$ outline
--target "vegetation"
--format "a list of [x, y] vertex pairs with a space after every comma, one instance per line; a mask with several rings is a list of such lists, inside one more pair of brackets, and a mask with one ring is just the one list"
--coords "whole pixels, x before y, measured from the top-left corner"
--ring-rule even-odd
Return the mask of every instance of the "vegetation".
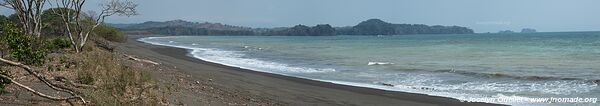
[[47, 49], [43, 46], [45, 42], [41, 40], [31, 36], [25, 36], [25, 34], [19, 29], [14, 25], [10, 24], [5, 24], [2, 31], [3, 31], [2, 35], [0, 39], [7, 47], [9, 51], [10, 56], [18, 61], [31, 65], [34, 64], [34, 65], [38, 65], [43, 63], [47, 53]]
[[[8, 24], [8, 17], [4, 16], [5, 15], [0, 15], [0, 41], [2, 41], [2, 37], [4, 36], [4, 26]], [[8, 84], [10, 84], [10, 80], [9, 80], [5, 78], [0, 78], [0, 95], [3, 91], [4, 93], [5, 86]], [[0, 42], [0, 57], [3, 57], [4, 53], [5, 46], [2, 46], [6, 44], [4, 42]], [[1, 66], [0, 69], [0, 75], [10, 76], [10, 75], [9, 71], [4, 69]]]
[[[3, 91], [4, 93], [4, 90], [7, 84], [10, 84], [10, 80], [9, 80], [5, 78], [0, 78], [0, 95]], [[9, 74], [10, 71], [6, 70], [1, 67], [0, 68], [0, 74], [6, 76], [10, 76], [10, 72]]]
[[75, 10], [67, 8], [49, 8], [51, 9], [44, 10], [42, 14], [42, 35], [47, 36], [65, 36], [68, 34], [65, 32], [65, 28], [66, 26], [61, 15], [57, 14], [58, 13], [66, 13], [70, 14], [70, 16], [66, 16], [70, 19], [68, 20], [72, 20], [76, 17], [72, 14], [74, 14], [77, 12]]
[[378, 19], [371, 19], [362, 22], [357, 25], [350, 28], [341, 28], [338, 30], [338, 34], [349, 35], [396, 35], [419, 34], [470, 34], [474, 33], [473, 30], [465, 27], [453, 26], [441, 26], [439, 25], [431, 26], [420, 24], [396, 24], [388, 23]]
[[294, 36], [331, 36], [336, 34], [336, 32], [334, 28], [327, 24], [321, 24], [323, 25], [318, 25], [313, 27], [309, 27], [304, 25], [297, 25], [291, 28], [287, 28], [282, 30], [276, 30], [265, 33], [260, 34], [263, 35], [275, 35]]
[[68, 39], [59, 37], [58, 38], [48, 39], [46, 42], [46, 48], [51, 51], [57, 51], [57, 50], [71, 47], [71, 44]]
[[[24, 34], [16, 25], [2, 25], [4, 29], [2, 31], [0, 46], [7, 47], [1, 51], [8, 50], [10, 54], [7, 58], [15, 59], [23, 63], [34, 64], [39, 67], [48, 67], [48, 70], [54, 71], [38, 71], [41, 73], [73, 73], [57, 77], [61, 78], [70, 79], [76, 84], [94, 87], [87, 89], [80, 89], [76, 92], [83, 92], [82, 97], [92, 102], [91, 105], [157, 105], [162, 102], [164, 98], [158, 93], [158, 86], [155, 81], [148, 75], [141, 71], [148, 70], [147, 66], [136, 66], [137, 61], [131, 61], [122, 57], [123, 54], [108, 51], [101, 48], [96, 43], [92, 43], [86, 48], [86, 52], [79, 53], [59, 52], [59, 55], [49, 55], [43, 54], [43, 58], [38, 58], [35, 53], [39, 50], [55, 50], [64, 48], [68, 48], [72, 45], [69, 40], [63, 37], [45, 37], [39, 38]], [[94, 32], [100, 39], [109, 39], [122, 40], [124, 36], [115, 28], [104, 25]], [[15, 68], [5, 68], [8, 66], [0, 66], [0, 74], [7, 76], [11, 76], [10, 72], [16, 70], [7, 70]], [[0, 76], [0, 91], [12, 80]], [[107, 35], [109, 34], [117, 34], [115, 35]], [[47, 79], [41, 78], [47, 81]]]
[[298, 25], [288, 28], [251, 28], [228, 25], [224, 25], [219, 23], [196, 23], [179, 20], [163, 22], [147, 22], [139, 24], [128, 25], [118, 24], [123, 30], [138, 33], [143, 31], [155, 34], [168, 35], [266, 35], [295, 36], [319, 36], [342, 35], [395, 35], [418, 34], [469, 34], [474, 33], [473, 30], [465, 27], [455, 26], [441, 26], [439, 25], [431, 26], [420, 24], [396, 24], [388, 23], [378, 19], [369, 19], [371, 20], [364, 21], [355, 26], [334, 28], [327, 24], [323, 24], [312, 27], [302, 25]]
[[[81, 105], [156, 105], [161, 102], [157, 87], [153, 79], [140, 71], [148, 68], [141, 66], [136, 66], [139, 62], [123, 59], [123, 55], [100, 47], [102, 43], [92, 42], [86, 47], [88, 38], [100, 38], [95, 40], [122, 42], [125, 38], [124, 34], [117, 29], [103, 24], [104, 18], [114, 15], [130, 16], [136, 14], [135, 9], [137, 4], [124, 0], [112, 0], [99, 6], [103, 9], [97, 14], [92, 12], [86, 13], [82, 12], [87, 0], [58, 0], [54, 1], [34, 0], [29, 2], [18, 0], [5, 0], [0, 2], [3, 6], [16, 11], [8, 17], [0, 15], [0, 90], [4, 89], [7, 84], [11, 83], [35, 95], [54, 101], [65, 102], [77, 105], [81, 102]], [[24, 77], [33, 77], [47, 86], [28, 86], [20, 83]], [[50, 95], [35, 90], [37, 89], [48, 89], [67, 94], [58, 96]], [[44, 7], [46, 3], [53, 3], [50, 8]], [[34, 83], [30, 79], [23, 82]]]
[[152, 28], [144, 29], [147, 31], [155, 34], [170, 35], [254, 35], [254, 33], [250, 31], [245, 31], [239, 30], [241, 31], [231, 30], [215, 30], [204, 28], [185, 27], [179, 26], [166, 26], [168, 27]]
[[218, 23], [205, 23], [189, 22], [181, 20], [175, 20], [171, 21], [161, 22], [156, 22], [150, 21], [139, 24], [129, 25], [120, 25], [125, 27], [120, 28], [127, 31], [143, 31], [150, 32], [155, 34], [172, 35], [255, 35], [251, 28], [242, 27], [236, 26], [226, 25]]
[[0, 28], [1, 30], [2, 26], [8, 22], [8, 17], [4, 16], [5, 15], [0, 15]]
[[[56, 9], [67, 9], [67, 11], [53, 11], [55, 15], [57, 15], [61, 18], [63, 23], [66, 23], [64, 28], [66, 32], [70, 39], [74, 49], [77, 53], [81, 52], [84, 47], [87, 43], [89, 37], [97, 27], [104, 24], [105, 18], [111, 16], [115, 15], [126, 16], [130, 16], [137, 15], [136, 6], [138, 5], [133, 2], [125, 0], [112, 0], [100, 5], [102, 9], [99, 13], [91, 12], [87, 13], [83, 13], [82, 9], [83, 9], [87, 0], [58, 0], [56, 1], [62, 1], [62, 3], [56, 3]], [[68, 10], [69, 9], [74, 10], [74, 14]]]
[[117, 42], [124, 42], [126, 40], [125, 36], [122, 32], [115, 28], [104, 24], [100, 25], [94, 30], [94, 35], [97, 35], [95, 36], [100, 37], [110, 41]]
[[94, 85], [97, 86], [96, 90], [86, 90], [87, 94], [86, 98], [90, 98], [97, 105], [119, 106], [122, 105], [132, 105], [155, 106], [162, 99], [156, 91], [157, 89], [157, 84], [148, 74], [142, 73], [143, 67], [137, 67], [133, 65], [140, 63], [135, 63], [122, 58], [120, 54], [111, 52], [92, 46], [90, 51], [80, 54], [68, 55], [66, 61], [77, 62], [75, 61], [81, 62], [81, 66], [78, 66], [75, 70], [77, 82], [84, 84]]
[[336, 30], [331, 26], [328, 24], [322, 24], [318, 25], [314, 26], [316, 27], [312, 27], [311, 31], [311, 35], [318, 36], [325, 36], [336, 35]]

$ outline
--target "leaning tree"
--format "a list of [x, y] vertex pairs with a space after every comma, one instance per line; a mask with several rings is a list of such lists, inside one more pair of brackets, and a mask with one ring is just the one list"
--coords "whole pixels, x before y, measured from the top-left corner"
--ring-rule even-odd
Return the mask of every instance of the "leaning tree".
[[[25, 34], [40, 37], [42, 33], [43, 23], [43, 10], [47, 5], [60, 9], [50, 9], [55, 15], [59, 15], [64, 25], [65, 32], [69, 38], [75, 50], [79, 53], [85, 45], [91, 33], [100, 25], [104, 23], [105, 18], [116, 15], [121, 16], [128, 16], [137, 15], [136, 8], [137, 4], [128, 0], [108, 0], [101, 4], [100, 5], [101, 8], [98, 13], [91, 11], [87, 13], [84, 13], [84, 7], [88, 0], [2, 0], [0, 2], [0, 6], [14, 10], [19, 20], [19, 24], [22, 30], [27, 33]], [[75, 10], [73, 11], [65, 11], [67, 10]]]
[[55, 14], [60, 16], [65, 26], [66, 32], [72, 44], [74, 49], [79, 53], [85, 45], [90, 35], [99, 25], [103, 24], [106, 17], [117, 15], [120, 16], [128, 16], [137, 15], [136, 8], [137, 4], [131, 1], [125, 0], [112, 0], [105, 2], [107, 3], [100, 4], [101, 9], [99, 13], [92, 11], [87, 13], [83, 13], [84, 4], [86, 3], [86, 0], [55, 0], [55, 2], [51, 3], [52, 6], [58, 8], [63, 8], [63, 10], [68, 10], [66, 9], [74, 10], [73, 12], [69, 11], [56, 11], [56, 9], [53, 9]]

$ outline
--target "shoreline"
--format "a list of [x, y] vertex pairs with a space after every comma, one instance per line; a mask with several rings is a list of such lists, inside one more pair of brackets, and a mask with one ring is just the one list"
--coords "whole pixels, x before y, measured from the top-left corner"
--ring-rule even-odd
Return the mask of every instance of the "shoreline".
[[444, 97], [433, 96], [421, 94], [393, 91], [389, 91], [378, 89], [337, 84], [333, 83], [301, 78], [244, 69], [205, 61], [189, 56], [189, 50], [181, 48], [170, 47], [150, 44], [137, 41], [136, 39], [153, 36], [132, 35], [127, 37], [128, 42], [122, 45], [123, 51], [135, 55], [149, 58], [156, 61], [174, 66], [179, 70], [187, 74], [197, 77], [209, 78], [223, 87], [228, 90], [245, 91], [261, 96], [292, 105], [386, 105], [415, 105], [419, 106], [438, 105], [456, 105], [467, 106], [498, 105], [487, 103], [472, 103], [462, 102], [456, 99]]

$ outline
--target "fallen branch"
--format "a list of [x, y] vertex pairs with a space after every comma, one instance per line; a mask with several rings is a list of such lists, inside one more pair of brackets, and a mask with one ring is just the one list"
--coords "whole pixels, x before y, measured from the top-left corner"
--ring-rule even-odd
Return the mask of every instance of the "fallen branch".
[[97, 86], [83, 84], [72, 82], [74, 81], [69, 80], [64, 77], [61, 77], [59, 76], [54, 78], [55, 80], [69, 85], [72, 86], [79, 88], [90, 88], [97, 89]]
[[49, 99], [59, 101], [64, 101], [66, 100], [80, 98], [75, 96], [69, 97], [58, 97], [50, 96], [46, 94], [39, 92], [29, 87], [18, 82], [7, 76], [0, 74], [0, 77], [7, 79], [12, 83], [18, 85], [18, 86], [23, 88], [39, 96]]
[[150, 60], [142, 59], [138, 58], [128, 55], [124, 54], [126, 55], [123, 55], [132, 60], [134, 60], [136, 61], [148, 63], [156, 65], [160, 65], [161, 64]]
[[58, 91], [65, 92], [69, 93], [70, 94], [75, 97], [79, 98], [84, 104], [88, 102], [82, 97], [77, 94], [72, 90], [65, 87], [59, 86], [56, 84], [50, 82], [43, 76], [34, 71], [34, 69], [28, 66], [21, 63], [16, 62], [4, 59], [5, 58], [0, 58], [0, 61], [9, 65], [20, 67], [27, 71], [29, 73], [33, 75], [39, 80], [43, 82], [48, 86], [53, 89]]

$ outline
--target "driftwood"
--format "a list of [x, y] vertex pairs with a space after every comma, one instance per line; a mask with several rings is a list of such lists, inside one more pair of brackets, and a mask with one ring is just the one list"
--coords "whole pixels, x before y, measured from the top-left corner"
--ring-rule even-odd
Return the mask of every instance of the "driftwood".
[[[21, 63], [16, 62], [4, 59], [5, 58], [0, 58], [0, 61], [9, 65], [16, 66], [22, 68], [28, 72], [30, 74], [34, 75], [37, 79], [41, 81], [48, 86], [53, 89], [58, 91], [65, 92], [66, 92], [72, 95], [74, 97], [65, 99], [63, 98], [48, 98], [50, 96], [45, 96], [39, 94], [43, 94], [34, 90], [29, 87], [26, 86], [19, 83], [14, 83], [26, 89], [31, 92], [35, 93], [45, 98], [46, 98], [53, 100], [67, 100], [77, 98], [81, 100], [84, 104], [88, 102], [81, 96], [80, 96], [71, 89], [52, 83], [49, 81], [43, 76], [34, 71], [34, 69], [29, 66], [25, 65]], [[14, 82], [14, 81], [6, 76], [1, 76], [4, 77]]]
[[133, 56], [127, 55], [125, 55], [126, 57], [132, 60], [135, 60], [136, 61], [148, 63], [156, 65], [160, 65], [160, 63], [149, 60], [137, 58]]

